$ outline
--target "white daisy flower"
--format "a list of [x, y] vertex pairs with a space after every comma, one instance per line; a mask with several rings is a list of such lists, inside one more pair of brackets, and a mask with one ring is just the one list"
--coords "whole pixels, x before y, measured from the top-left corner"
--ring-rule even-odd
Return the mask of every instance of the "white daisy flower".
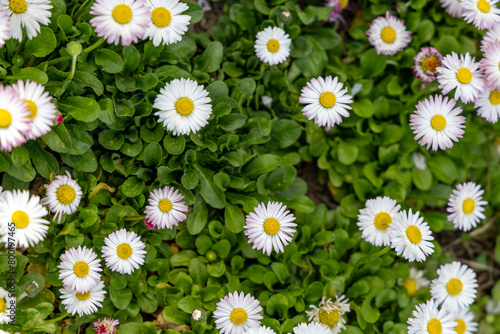
[[451, 314], [450, 314], [444, 309], [439, 310], [437, 305], [432, 299], [424, 303], [422, 303], [416, 306], [416, 310], [413, 311], [413, 318], [409, 318], [407, 322], [409, 324], [408, 329], [408, 334], [456, 334], [454, 328], [457, 324], [453, 319]]
[[11, 86], [4, 86], [0, 84], [0, 151], [10, 151], [15, 147], [19, 146], [26, 142], [25, 135], [29, 134], [32, 120], [28, 117], [30, 113], [27, 106]]
[[387, 246], [391, 244], [390, 237], [387, 230], [394, 217], [399, 211], [401, 207], [398, 205], [396, 201], [388, 197], [378, 197], [374, 199], [370, 199], [366, 201], [365, 208], [360, 210], [358, 216], [358, 226], [362, 232], [362, 238], [376, 246]]
[[328, 328], [321, 325], [321, 324], [317, 323], [313, 322], [315, 323], [301, 323], [294, 327], [293, 329], [293, 333], [296, 334], [331, 334], [331, 332]]
[[456, 18], [460, 18], [462, 17], [463, 9], [461, 5], [461, 0], [440, 0], [440, 2], [442, 6], [449, 15]]
[[482, 40], [481, 43], [480, 49], [482, 53], [486, 53], [490, 46], [490, 45], [498, 41], [500, 42], [500, 23], [494, 25], [489, 29], [487, 31], [484, 35]]
[[500, 21], [500, 9], [496, 7], [499, 0], [462, 0], [461, 4], [463, 11], [462, 15], [468, 23], [472, 23], [479, 29], [488, 29]]
[[268, 64], [271, 66], [280, 64], [287, 60], [290, 54], [290, 50], [291, 40], [282, 28], [275, 27], [268, 27], [257, 33], [254, 46], [257, 57], [263, 62]]
[[0, 324], [5, 324], [12, 321], [13, 320], [9, 317], [10, 313], [9, 307], [10, 308], [11, 308], [13, 304], [15, 309], [16, 299], [17, 298], [11, 298], [9, 292], [0, 286]]
[[188, 213], [188, 208], [182, 200], [185, 197], [179, 193], [180, 192], [172, 187], [167, 186], [162, 189], [156, 189], [151, 193], [148, 201], [149, 203], [145, 211], [147, 222], [160, 229], [166, 228], [170, 229], [186, 219], [185, 213]]
[[80, 187], [76, 181], [72, 179], [70, 174], [67, 170], [65, 175], [58, 175], [49, 185], [44, 185], [46, 189], [46, 197], [42, 199], [42, 203], [49, 206], [50, 211], [55, 213], [54, 220], [58, 219], [58, 223], [60, 223], [63, 214], [68, 215], [75, 213], [78, 208], [83, 193]]
[[346, 322], [343, 316], [345, 313], [350, 312], [350, 305], [344, 295], [340, 295], [340, 299], [337, 295], [334, 303], [331, 298], [327, 299], [323, 296], [318, 308], [314, 305], [309, 305], [313, 310], [305, 312], [308, 317], [308, 321], [320, 324], [323, 328], [327, 328], [330, 334], [337, 334], [343, 329], [345, 329], [345, 324]]
[[478, 323], [473, 321], [474, 319], [474, 314], [466, 308], [455, 313], [452, 313], [452, 317], [454, 321], [458, 324], [455, 328], [456, 334], [475, 334], [478, 328]]
[[179, 2], [179, 0], [147, 0], [147, 5], [151, 8], [152, 14], [149, 26], [145, 32], [144, 39], [148, 38], [152, 40], [154, 45], [158, 46], [161, 44], [167, 45], [175, 43], [183, 39], [182, 37], [188, 29], [188, 26], [192, 16], [186, 15], [180, 15], [189, 8], [185, 3]]
[[484, 191], [481, 187], [473, 182], [465, 182], [467, 183], [458, 184], [456, 188], [450, 196], [447, 211], [451, 215], [448, 215], [447, 220], [453, 223], [455, 228], [466, 232], [476, 227], [479, 222], [483, 219], [485, 219], [484, 210], [484, 206], [489, 203], [481, 198]]
[[238, 292], [230, 293], [219, 300], [216, 309], [213, 314], [215, 320], [216, 328], [220, 330], [220, 334], [241, 334], [252, 327], [256, 327], [260, 325], [260, 321], [263, 317], [259, 314], [262, 310], [259, 301], [249, 294], [245, 295], [242, 291], [238, 296]]
[[128, 232], [123, 228], [110, 234], [104, 239], [105, 246], [102, 247], [102, 253], [107, 266], [113, 271], [116, 271], [122, 274], [130, 274], [144, 264], [144, 259], [147, 252], [144, 250], [146, 245], [141, 241], [141, 237], [132, 231]]
[[350, 105], [353, 101], [351, 96], [347, 94], [347, 88], [342, 89], [344, 85], [338, 81], [338, 77], [333, 78], [329, 76], [325, 78], [319, 77], [317, 79], [313, 78], [302, 90], [299, 102], [306, 105], [302, 110], [303, 113], [309, 120], [314, 119], [317, 126], [327, 126], [332, 127], [336, 124], [340, 124], [342, 120], [341, 116], [347, 117], [351, 114], [347, 111], [352, 109]]
[[75, 290], [71, 290], [64, 287], [59, 290], [61, 294], [61, 301], [64, 306], [65, 304], [66, 311], [72, 315], [78, 314], [81, 318], [84, 315], [89, 315], [94, 313], [98, 311], [98, 307], [102, 307], [102, 303], [104, 300], [106, 292], [104, 289], [104, 284], [102, 281], [98, 281], [97, 284], [90, 289], [86, 291], [80, 293]]
[[15, 247], [27, 248], [30, 246], [34, 246], [45, 239], [49, 226], [50, 222], [42, 218], [48, 214], [47, 209], [40, 204], [40, 198], [37, 196], [31, 196], [28, 190], [14, 190], [4, 192], [0, 198], [0, 235], [2, 235], [0, 242], [5, 243], [9, 240], [9, 223], [14, 223], [16, 229], [14, 241]]
[[4, 10], [8, 11], [10, 17], [11, 29], [10, 36], [15, 39], [21, 42], [23, 38], [23, 34], [22, 27], [26, 29], [28, 39], [30, 39], [37, 36], [41, 29], [40, 24], [47, 25], [50, 23], [50, 18], [52, 14], [50, 10], [53, 8], [49, 0], [1, 0], [0, 4], [3, 5]]
[[97, 36], [105, 38], [108, 43], [118, 45], [120, 42], [124, 46], [130, 45], [132, 42], [137, 43], [144, 35], [151, 19], [151, 11], [145, 0], [96, 0], [90, 10], [90, 14], [94, 15], [90, 22], [95, 29]]
[[462, 110], [459, 106], [455, 108], [456, 102], [454, 99], [449, 99], [440, 95], [429, 96], [429, 98], [419, 102], [416, 106], [415, 114], [410, 115], [410, 126], [415, 135], [414, 139], [419, 141], [419, 145], [426, 145], [427, 149], [432, 148], [435, 152], [438, 148], [444, 150], [453, 147], [453, 141], [457, 142], [463, 136], [466, 118], [463, 116], [458, 116]]
[[52, 97], [48, 93], [44, 91], [44, 86], [41, 85], [35, 82], [18, 80], [17, 84], [12, 85], [12, 88], [18, 93], [20, 97], [27, 105], [30, 113], [28, 117], [32, 119], [31, 128], [31, 132], [27, 135], [27, 139], [35, 139], [44, 135], [50, 131], [57, 113], [56, 106], [51, 101]]
[[101, 275], [99, 272], [102, 271], [99, 258], [97, 256], [90, 248], [80, 246], [77, 248], [71, 248], [61, 255], [62, 262], [58, 267], [60, 269], [59, 279], [61, 279], [66, 289], [71, 290], [76, 290], [76, 292], [85, 293], [95, 286], [100, 279]]
[[413, 215], [411, 208], [408, 212], [402, 211], [395, 216], [389, 228], [389, 233], [391, 237], [391, 247], [400, 255], [411, 262], [416, 261], [421, 262], [425, 261], [426, 257], [434, 252], [434, 246], [430, 241], [434, 240], [428, 225], [420, 216], [418, 211]]
[[1, 48], [5, 45], [5, 41], [9, 39], [11, 30], [10, 19], [8, 11], [6, 10], [0, 5], [0, 48]]
[[484, 90], [484, 82], [481, 71], [479, 69], [479, 64], [475, 62], [475, 58], [470, 56], [471, 55], [467, 52], [464, 58], [464, 55], [460, 55], [460, 59], [454, 51], [452, 54], [444, 57], [442, 61], [442, 65], [436, 69], [439, 86], [438, 88], [442, 89], [442, 94], [446, 94], [455, 89], [454, 99], [457, 100], [460, 98], [462, 102], [466, 103], [474, 101], [482, 90]]
[[428, 83], [432, 82], [436, 80], [436, 71], [437, 67], [441, 66], [442, 56], [436, 48], [432, 47], [421, 48], [420, 52], [414, 57], [415, 64], [413, 67], [415, 76], [420, 79], [424, 83]]
[[457, 261], [443, 265], [437, 270], [438, 277], [431, 282], [431, 295], [437, 304], [442, 304], [443, 308], [447, 309], [451, 312], [456, 312], [462, 309], [467, 309], [474, 301], [476, 297], [476, 289], [478, 286], [475, 272], [467, 266]]
[[280, 202], [268, 202], [266, 207], [265, 203], [261, 203], [254, 209], [255, 213], [251, 212], [246, 217], [246, 222], [244, 227], [245, 231], [245, 235], [249, 238], [248, 242], [253, 244], [252, 249], [262, 250], [269, 256], [274, 249], [277, 253], [284, 252], [284, 248], [291, 240], [296, 231], [295, 228], [298, 224], [294, 223], [295, 217], [289, 210], [285, 211], [288, 208]]
[[261, 326], [257, 327], [253, 327], [244, 332], [244, 334], [276, 334], [275, 331], [268, 327], [264, 326]]
[[500, 70], [499, 66], [500, 60], [500, 42], [496, 41], [495, 43], [490, 44], [487, 51], [483, 55], [483, 57], [479, 63], [479, 67], [484, 73], [484, 78], [487, 86], [493, 88], [500, 89]]
[[500, 91], [495, 88], [491, 88], [487, 87], [482, 93], [481, 92], [475, 102], [474, 107], [477, 108], [477, 114], [481, 117], [492, 123], [496, 123], [500, 116]]
[[365, 33], [369, 36], [368, 40], [371, 45], [374, 46], [377, 54], [389, 55], [393, 55], [402, 50], [411, 42], [411, 32], [407, 31], [403, 21], [393, 16], [387, 10], [385, 17], [381, 16], [373, 20], [368, 31]]
[[188, 135], [192, 132], [195, 133], [207, 124], [212, 111], [211, 100], [203, 86], [190, 79], [181, 78], [181, 79], [175, 79], [162, 88], [155, 100], [153, 107], [160, 110], [155, 113], [168, 131], [172, 131], [174, 136], [179, 134]]
[[429, 286], [429, 282], [424, 276], [424, 271], [418, 270], [412, 267], [410, 267], [409, 277], [403, 279], [399, 279], [398, 282], [399, 285], [403, 285], [407, 290], [410, 297], [415, 296], [416, 292], [421, 289]]

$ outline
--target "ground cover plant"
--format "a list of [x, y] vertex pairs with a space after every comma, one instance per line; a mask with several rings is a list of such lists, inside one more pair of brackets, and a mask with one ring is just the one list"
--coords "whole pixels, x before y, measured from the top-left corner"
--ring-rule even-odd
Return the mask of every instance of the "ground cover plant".
[[183, 2], [175, 0], [0, 0], [0, 273], [0, 333], [188, 333], [351, 333], [467, 334], [500, 332], [500, 125], [500, 11], [495, 0], [443, 0], [439, 1], [335, 0], [242, 0]]

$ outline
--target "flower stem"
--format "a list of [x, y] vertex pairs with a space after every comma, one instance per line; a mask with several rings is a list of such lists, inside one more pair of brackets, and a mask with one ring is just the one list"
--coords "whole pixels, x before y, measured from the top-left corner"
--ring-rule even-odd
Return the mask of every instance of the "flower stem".
[[56, 318], [54, 318], [46, 321], [49, 322], [56, 322], [61, 320], [69, 316], [69, 315], [70, 314], [66, 313], [62, 315]]
[[90, 52], [102, 44], [105, 40], [104, 38], [100, 38], [99, 40], [92, 45], [88, 47], [82, 51], [82, 54], [85, 54]]
[[371, 255], [372, 258], [380, 257], [381, 256], [388, 252], [391, 248], [392, 247], [388, 246], [386, 247], [380, 251]]

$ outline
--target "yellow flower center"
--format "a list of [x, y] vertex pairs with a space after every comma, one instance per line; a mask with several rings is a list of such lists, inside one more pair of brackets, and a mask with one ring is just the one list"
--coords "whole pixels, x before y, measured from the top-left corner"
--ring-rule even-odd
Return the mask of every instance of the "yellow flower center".
[[434, 115], [431, 120], [431, 124], [432, 128], [436, 130], [436, 131], [440, 131], [444, 129], [446, 127], [447, 123], [446, 119], [444, 116], [440, 115]]
[[34, 119], [36, 117], [38, 109], [37, 104], [30, 100], [25, 100], [25, 104], [26, 102], [28, 105], [28, 111], [32, 112], [27, 117]]
[[424, 71], [428, 71], [435, 72], [436, 69], [439, 65], [439, 63], [436, 57], [432, 56], [425, 58], [422, 62], [421, 66], [423, 70]]
[[115, 21], [120, 24], [125, 24], [131, 21], [133, 14], [132, 10], [129, 6], [124, 4], [120, 4], [115, 7], [112, 12], [112, 15]]
[[274, 53], [278, 51], [280, 47], [280, 44], [278, 40], [274, 39], [270, 39], [267, 44], [267, 48], [269, 52]]
[[461, 319], [455, 319], [455, 321], [459, 324], [455, 327], [455, 331], [458, 333], [456, 334], [464, 334], [466, 330], [466, 323]]
[[6, 309], [6, 305], [4, 299], [2, 298], [0, 298], [0, 314], [5, 313]]
[[500, 91], [496, 89], [490, 93], [489, 100], [491, 104], [496, 106], [496, 105], [500, 104]]
[[67, 205], [72, 204], [76, 197], [76, 192], [73, 187], [72, 187], [68, 185], [63, 185], [58, 188], [56, 192], [57, 200], [62, 204]]
[[320, 310], [319, 313], [319, 319], [321, 323], [330, 327], [334, 326], [338, 323], [340, 316], [340, 315], [339, 311], [335, 309], [330, 312], [328, 312], [324, 310]]
[[161, 211], [165, 213], [168, 213], [172, 208], [172, 203], [167, 199], [162, 199], [161, 201], [160, 199], [158, 206]]
[[471, 71], [467, 68], [463, 68], [465, 67], [459, 69], [456, 75], [457, 79], [460, 83], [465, 84], [469, 83], [472, 79], [472, 75]]
[[490, 3], [488, 1], [484, 0], [480, 0], [477, 2], [477, 6], [480, 11], [484, 13], [488, 13], [490, 11], [491, 7]]
[[117, 248], [117, 254], [120, 258], [125, 260], [129, 258], [132, 254], [132, 250], [131, 246], [127, 243], [121, 243]]
[[247, 319], [248, 316], [245, 310], [241, 308], [236, 308], [231, 312], [230, 317], [231, 321], [236, 325], [241, 325], [245, 323]]
[[23, 211], [18, 210], [13, 213], [11, 219], [13, 223], [14, 223], [16, 228], [21, 229], [22, 229], [26, 228], [29, 224], [29, 217], [27, 213]]
[[341, 9], [344, 9], [347, 5], [349, 0], [339, 0], [340, 5]]
[[80, 261], [76, 262], [73, 268], [74, 271], [77, 276], [81, 278], [87, 276], [89, 272], [89, 265], [84, 261]]
[[320, 99], [320, 104], [325, 108], [330, 108], [334, 106], [336, 102], [336, 97], [334, 93], [330, 92], [325, 92], [321, 94]]
[[428, 330], [429, 334], [441, 334], [442, 332], [442, 325], [440, 321], [436, 318], [432, 318], [429, 322], [427, 328], [427, 332]]
[[9, 4], [10, 8], [13, 12], [17, 14], [21, 14], [25, 12], [27, 9], [27, 2], [24, 0], [10, 0]]
[[422, 240], [422, 235], [420, 230], [417, 226], [413, 225], [411, 225], [407, 228], [406, 233], [406, 234], [409, 240], [414, 244], [419, 244]]
[[179, 99], [178, 99], [175, 105], [175, 107], [178, 113], [184, 116], [188, 116], [193, 111], [194, 107], [194, 103], [188, 98], [184, 97]]
[[456, 278], [451, 278], [453, 279], [450, 279], [446, 286], [446, 288], [449, 294], [453, 296], [456, 296], [460, 294], [463, 286], [461, 280]]
[[385, 43], [390, 44], [394, 42], [396, 38], [396, 34], [395, 30], [390, 27], [385, 27], [381, 32], [381, 37], [382, 39]]
[[374, 220], [375, 227], [379, 230], [384, 231], [386, 231], [392, 221], [392, 219], [390, 215], [388, 213], [384, 212], [381, 212], [377, 214]]
[[417, 285], [415, 280], [411, 278], [407, 278], [403, 279], [403, 286], [407, 289], [408, 293], [409, 296], [413, 296], [416, 293], [417, 289]]
[[464, 200], [462, 207], [463, 213], [469, 215], [474, 212], [475, 206], [475, 201], [471, 198], [466, 198], [468, 199]]
[[274, 218], [269, 218], [265, 220], [264, 225], [264, 231], [269, 235], [274, 235], [278, 233], [280, 229], [280, 224], [278, 220]]
[[88, 299], [90, 296], [90, 290], [84, 293], [76, 293], [76, 298], [83, 301]]
[[5, 128], [9, 127], [12, 121], [12, 118], [11, 113], [4, 109], [0, 109], [0, 128]]
[[171, 21], [171, 15], [170, 11], [163, 7], [158, 7], [153, 10], [152, 15], [152, 21], [154, 25], [161, 28], [164, 27], [168, 26]]

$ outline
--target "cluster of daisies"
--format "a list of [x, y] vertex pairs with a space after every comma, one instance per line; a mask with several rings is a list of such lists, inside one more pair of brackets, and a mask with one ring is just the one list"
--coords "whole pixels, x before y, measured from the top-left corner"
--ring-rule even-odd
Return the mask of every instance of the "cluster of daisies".
[[[85, 314], [89, 315], [96, 312], [102, 305], [106, 292], [104, 283], [101, 279], [101, 267], [100, 260], [95, 252], [91, 249], [79, 246], [78, 248], [71, 248], [61, 255], [61, 263], [57, 266], [60, 270], [59, 277], [62, 281], [64, 287], [60, 290], [62, 303], [66, 308], [68, 313], [81, 316]], [[102, 255], [108, 268], [112, 271], [129, 275], [137, 269], [144, 263], [146, 245], [136, 233], [123, 228], [108, 235], [104, 240], [104, 245], [101, 250]]]
[[[465, 104], [472, 102], [477, 110], [478, 115], [493, 123], [497, 122], [500, 115], [500, 46], [500, 10], [496, 6], [497, 0], [462, 0], [442, 0], [443, 5], [450, 14], [464, 16], [467, 22], [473, 22], [478, 29], [488, 29], [481, 44], [483, 58], [478, 62], [468, 53], [459, 55], [454, 52], [443, 57], [435, 47], [423, 47], [414, 59], [414, 74], [426, 84], [437, 80], [442, 93], [425, 99], [417, 104], [415, 113], [410, 116], [410, 126], [420, 144], [435, 151], [439, 149], [447, 149], [453, 147], [453, 143], [463, 137], [466, 117], [461, 116], [462, 108], [456, 104], [459, 99]], [[393, 55], [405, 48], [411, 42], [411, 33], [407, 31], [403, 22], [387, 12], [385, 16], [376, 18], [372, 23], [367, 33], [370, 42], [378, 54]], [[454, 99], [443, 96], [454, 90]]]
[[29, 140], [33, 140], [42, 136], [51, 130], [55, 120], [57, 111], [56, 106], [51, 102], [52, 98], [45, 90], [45, 87], [35, 82], [18, 80], [17, 83], [11, 86], [4, 86], [0, 84], [0, 151], [12, 151], [12, 149], [21, 145]]
[[[30, 246], [34, 246], [45, 239], [50, 223], [50, 222], [43, 218], [48, 215], [49, 210], [54, 213], [54, 219], [60, 222], [62, 214], [70, 214], [75, 213], [79, 205], [82, 195], [81, 189], [77, 182], [71, 178], [70, 174], [67, 171], [67, 175], [61, 176], [57, 176], [50, 184], [45, 185], [46, 191], [46, 196], [42, 199], [38, 196], [34, 195], [30, 195], [30, 191], [24, 190], [2, 191], [0, 186], [0, 242], [7, 243], [10, 236], [10, 240], [14, 239], [14, 247], [28, 248]], [[9, 223], [13, 223], [15, 227], [15, 233], [9, 233]]]
[[[260, 321], [263, 317], [260, 314], [262, 310], [259, 301], [249, 294], [240, 293], [234, 292], [227, 295], [219, 301], [213, 315], [215, 319], [216, 328], [219, 329], [221, 334], [276, 334], [276, 332], [265, 326], [260, 326]], [[345, 320], [342, 315], [350, 311], [350, 306], [347, 299], [342, 295], [336, 297], [336, 301], [323, 297], [318, 307], [314, 305], [309, 305], [312, 309], [306, 312], [309, 319], [309, 323], [301, 323], [293, 328], [293, 334], [336, 334], [345, 328]]]
[[[477, 282], [475, 273], [467, 266], [456, 261], [451, 263], [443, 265], [437, 270], [438, 277], [431, 282], [430, 290], [431, 294], [431, 299], [424, 303], [419, 304], [413, 312], [413, 317], [408, 319], [408, 334], [414, 334], [426, 333], [433, 334], [455, 334], [476, 333], [478, 324], [473, 321], [474, 315], [469, 309], [470, 305], [474, 302], [476, 295]], [[416, 281], [410, 278], [403, 283], [409, 291], [416, 291]], [[428, 285], [428, 281], [420, 277], [422, 274], [420, 271], [419, 279], [422, 285]]]
[[[376, 246], [390, 246], [400, 255], [411, 262], [416, 261], [421, 262], [425, 261], [427, 256], [434, 252], [434, 246], [431, 242], [433, 238], [429, 226], [420, 215], [419, 212], [412, 213], [412, 209], [400, 211], [400, 207], [395, 200], [388, 197], [379, 197], [367, 200], [365, 207], [359, 211], [357, 224], [362, 232], [362, 238]], [[447, 209], [448, 215], [447, 220], [453, 223], [455, 228], [466, 232], [477, 226], [485, 217], [484, 212], [487, 202], [482, 199], [484, 191], [481, 186], [471, 181], [457, 185], [450, 196]]]

